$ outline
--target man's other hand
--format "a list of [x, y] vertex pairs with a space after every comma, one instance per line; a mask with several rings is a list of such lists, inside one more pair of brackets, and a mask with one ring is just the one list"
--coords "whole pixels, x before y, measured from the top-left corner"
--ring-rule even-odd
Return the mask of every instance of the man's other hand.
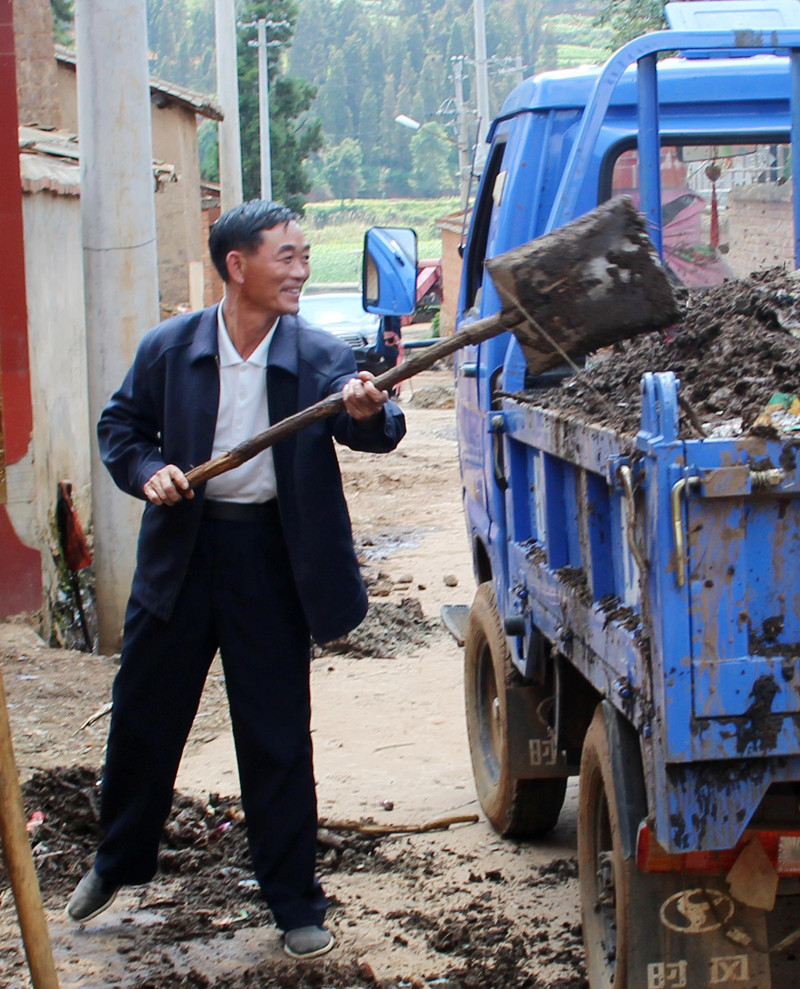
[[367, 371], [360, 371], [357, 378], [350, 379], [345, 385], [342, 391], [342, 395], [346, 411], [354, 419], [358, 421], [367, 421], [381, 412], [383, 406], [388, 399], [388, 394], [375, 386], [373, 374]]
[[143, 492], [148, 501], [156, 505], [168, 506], [176, 504], [185, 498], [193, 498], [194, 494], [184, 473], [176, 465], [170, 464], [158, 470], [143, 486]]

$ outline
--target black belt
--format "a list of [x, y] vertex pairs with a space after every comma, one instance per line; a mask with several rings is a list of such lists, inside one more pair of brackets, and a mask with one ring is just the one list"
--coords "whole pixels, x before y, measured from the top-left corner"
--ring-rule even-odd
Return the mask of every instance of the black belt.
[[242, 503], [208, 500], [204, 500], [203, 511], [204, 517], [216, 520], [250, 522], [268, 522], [279, 521], [279, 512], [276, 499], [274, 499], [261, 503]]

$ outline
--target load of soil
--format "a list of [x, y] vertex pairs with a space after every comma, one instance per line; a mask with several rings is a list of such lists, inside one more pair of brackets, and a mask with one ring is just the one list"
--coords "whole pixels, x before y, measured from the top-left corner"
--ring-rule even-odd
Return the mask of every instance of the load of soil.
[[665, 330], [650, 332], [618, 344], [588, 361], [586, 367], [554, 388], [513, 397], [633, 436], [641, 428], [640, 387], [644, 373], [672, 371], [680, 381], [681, 437], [709, 434], [722, 423], [733, 423], [733, 434], [779, 436], [774, 426], [755, 424], [775, 393], [800, 394], [800, 340], [794, 334], [800, 332], [800, 294], [796, 278], [782, 268], [773, 268], [708, 289], [677, 290], [682, 316], [680, 323]]
[[346, 655], [358, 657], [372, 657], [395, 658], [401, 650], [407, 653], [411, 649], [426, 646], [436, 635], [443, 635], [444, 631], [439, 621], [432, 621], [424, 617], [421, 605], [417, 598], [403, 598], [399, 603], [387, 602], [370, 602], [368, 613], [364, 621], [346, 636], [328, 643], [318, 651], [318, 655]]
[[[136, 939], [166, 945], [198, 939], [207, 941], [233, 931], [273, 922], [252, 875], [240, 800], [211, 793], [205, 802], [177, 793], [163, 836], [158, 881], [143, 887], [140, 908], [156, 911], [162, 920], [141, 930], [131, 929], [117, 951], [124, 951], [133, 966], [144, 947]], [[469, 874], [477, 890], [465, 909], [443, 911], [441, 903], [431, 903], [431, 913], [416, 911], [388, 916], [396, 923], [400, 944], [410, 932], [419, 933], [447, 962], [434, 983], [453, 989], [484, 989], [488, 986], [514, 986], [523, 989], [586, 989], [580, 924], [567, 924], [557, 933], [543, 923], [541, 931], [515, 932], [513, 922], [501, 911], [502, 893], [495, 897], [489, 887], [501, 888], [505, 878], [499, 873]], [[59, 909], [91, 862], [100, 835], [97, 772], [84, 766], [40, 772], [23, 785], [23, 799], [30, 824], [32, 849], [45, 905]], [[261, 965], [227, 978], [209, 977], [194, 969], [179, 975], [165, 953], [154, 969], [153, 951], [135, 989], [251, 989], [253, 985], [291, 989], [365, 989], [380, 986], [369, 966], [353, 961], [321, 961], [310, 968]], [[365, 835], [355, 830], [340, 830], [334, 835], [321, 827], [318, 844], [318, 871], [323, 879], [332, 872], [389, 872], [417, 883], [436, 867], [429, 856], [416, 854], [413, 845], [405, 836], [396, 847], [392, 836]], [[554, 884], [575, 878], [575, 862], [562, 860], [532, 872], [530, 883]], [[575, 976], [544, 984], [528, 971], [531, 958], [565, 963]], [[413, 985], [399, 978], [390, 989], [404, 989]], [[0, 889], [8, 883], [0, 872]]]

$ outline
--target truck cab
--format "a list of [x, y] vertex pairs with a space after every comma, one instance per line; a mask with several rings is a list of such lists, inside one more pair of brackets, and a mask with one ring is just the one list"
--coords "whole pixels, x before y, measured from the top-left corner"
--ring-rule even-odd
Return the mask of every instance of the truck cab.
[[[788, 57], [768, 55], [732, 58], [667, 58], [657, 64], [660, 152], [660, 237], [663, 261], [675, 283], [693, 287], [713, 284], [766, 267], [794, 261], [794, 242], [791, 207], [790, 104], [791, 73]], [[637, 147], [640, 107], [636, 65], [627, 68], [615, 87], [590, 147], [575, 144], [601, 74], [600, 68], [548, 73], [525, 82], [509, 96], [489, 135], [491, 146], [477, 195], [465, 251], [457, 326], [501, 310], [501, 302], [483, 264], [486, 260], [544, 234], [617, 194], [628, 194], [641, 205], [642, 173]], [[455, 364], [457, 415], [465, 505], [478, 581], [500, 575], [499, 585], [505, 585], [505, 506], [497, 437], [490, 425], [495, 393], [537, 385], [526, 381], [516, 342], [511, 334], [459, 352]], [[569, 161], [582, 151], [582, 168], [573, 185], [563, 186]]]

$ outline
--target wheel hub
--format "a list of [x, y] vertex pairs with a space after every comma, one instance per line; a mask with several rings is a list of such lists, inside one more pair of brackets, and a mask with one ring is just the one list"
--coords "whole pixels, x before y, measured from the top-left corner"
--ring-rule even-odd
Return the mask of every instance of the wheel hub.
[[597, 885], [598, 893], [598, 909], [609, 910], [615, 909], [616, 903], [613, 855], [610, 851], [598, 853]]

